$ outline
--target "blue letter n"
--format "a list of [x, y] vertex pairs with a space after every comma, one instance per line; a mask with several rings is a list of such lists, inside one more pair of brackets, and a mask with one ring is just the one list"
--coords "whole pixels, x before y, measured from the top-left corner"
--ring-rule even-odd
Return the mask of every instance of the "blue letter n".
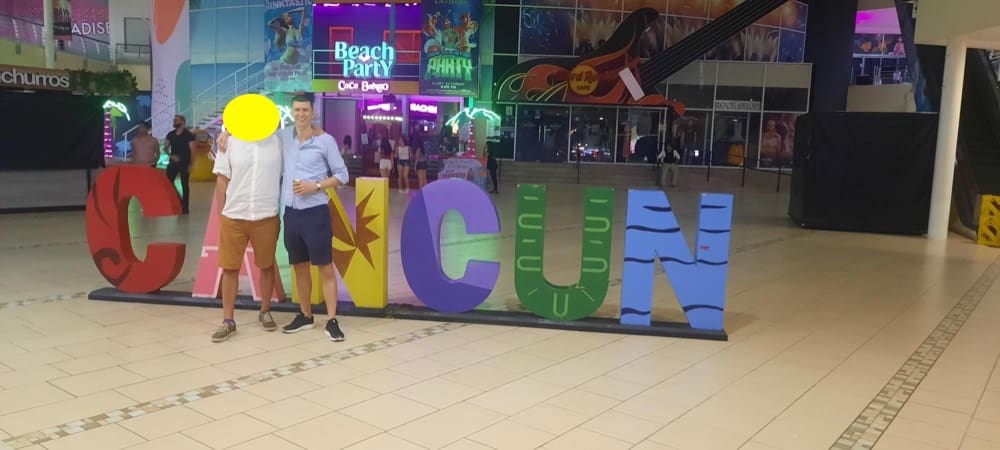
[[629, 190], [628, 196], [621, 306], [621, 324], [649, 326], [651, 322], [654, 270], [655, 261], [660, 260], [691, 327], [697, 329], [722, 330], [731, 231], [733, 196], [728, 194], [701, 194], [699, 226], [695, 248], [696, 258], [691, 253], [665, 193], [661, 191], [643, 190]]

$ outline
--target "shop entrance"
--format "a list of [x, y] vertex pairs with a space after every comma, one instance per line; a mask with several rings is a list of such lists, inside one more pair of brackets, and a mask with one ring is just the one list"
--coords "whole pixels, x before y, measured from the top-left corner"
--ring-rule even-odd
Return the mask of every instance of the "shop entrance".
[[[386, 140], [393, 152], [400, 139], [412, 149], [421, 151], [419, 157], [424, 160], [433, 161], [464, 151], [463, 144], [452, 127], [446, 126], [446, 122], [462, 108], [462, 98], [412, 95], [345, 95], [329, 94], [322, 97], [324, 130], [336, 137], [346, 161], [361, 176], [379, 177], [380, 142]], [[394, 163], [391, 184], [395, 184], [398, 169]]]

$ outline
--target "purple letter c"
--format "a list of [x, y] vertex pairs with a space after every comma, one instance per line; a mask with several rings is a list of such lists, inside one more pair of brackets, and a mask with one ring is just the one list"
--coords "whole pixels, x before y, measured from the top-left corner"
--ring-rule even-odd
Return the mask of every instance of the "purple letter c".
[[464, 276], [460, 279], [452, 279], [442, 270], [440, 244], [440, 229], [447, 210], [455, 210], [464, 218], [467, 234], [481, 234], [498, 233], [500, 229], [499, 216], [495, 205], [489, 195], [475, 184], [464, 180], [446, 179], [429, 183], [411, 200], [404, 217], [401, 234], [401, 257], [404, 273], [411, 289], [424, 304], [435, 310], [443, 312], [462, 312], [471, 310], [487, 299], [499, 278], [500, 263], [474, 260], [468, 262]]

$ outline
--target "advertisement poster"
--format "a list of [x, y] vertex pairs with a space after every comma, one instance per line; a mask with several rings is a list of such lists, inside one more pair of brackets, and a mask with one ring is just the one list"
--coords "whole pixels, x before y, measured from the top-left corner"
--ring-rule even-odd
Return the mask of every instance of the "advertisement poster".
[[312, 46], [313, 4], [312, 0], [267, 0], [265, 14], [266, 39], [265, 70], [265, 89], [272, 91], [287, 92], [310, 91], [312, 87]]
[[[190, 16], [188, 2], [183, 0], [154, 0], [152, 7], [152, 94], [151, 111], [153, 135], [162, 140], [172, 128], [173, 116], [187, 110], [191, 103], [190, 64]], [[188, 117], [188, 124], [197, 123], [201, 118]]]
[[475, 97], [478, 93], [479, 72], [478, 29], [482, 11], [481, 1], [477, 0], [466, 1], [452, 0], [426, 0], [422, 3], [423, 23], [421, 28], [422, 44], [420, 63], [420, 93], [431, 95], [450, 95]]
[[52, 4], [53, 6], [53, 19], [54, 17], [53, 28], [54, 38], [58, 40], [72, 40], [72, 21], [70, 0], [54, 0]]
[[[61, 32], [65, 32], [66, 40], [70, 39], [69, 35], [79, 35], [102, 41], [109, 41], [110, 29], [108, 0], [72, 0], [72, 9], [70, 5], [70, 0], [53, 0], [55, 38], [60, 39]], [[0, 14], [21, 19], [40, 24], [44, 23], [43, 1], [13, 0], [0, 0]]]

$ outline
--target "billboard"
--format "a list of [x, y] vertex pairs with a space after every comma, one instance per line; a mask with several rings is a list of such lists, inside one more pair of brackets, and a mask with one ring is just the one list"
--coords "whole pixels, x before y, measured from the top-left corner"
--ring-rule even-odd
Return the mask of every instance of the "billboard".
[[[188, 2], [184, 0], [154, 0], [152, 6], [152, 127], [153, 135], [161, 140], [172, 128], [172, 121], [174, 114], [187, 113], [191, 98], [190, 71], [190, 18]], [[196, 123], [198, 118], [188, 117], [188, 123]]]
[[420, 56], [420, 93], [430, 95], [477, 96], [479, 80], [479, 23], [482, 13], [482, 3], [478, 0], [463, 1], [453, 0], [424, 0], [422, 4], [421, 49]]
[[55, 0], [52, 5], [53, 9], [53, 30], [54, 38], [58, 40], [71, 40], [73, 32], [70, 0]]
[[312, 87], [312, 60], [313, 0], [267, 0], [265, 12], [265, 33], [266, 39], [265, 50], [265, 89], [280, 92], [310, 91]]

